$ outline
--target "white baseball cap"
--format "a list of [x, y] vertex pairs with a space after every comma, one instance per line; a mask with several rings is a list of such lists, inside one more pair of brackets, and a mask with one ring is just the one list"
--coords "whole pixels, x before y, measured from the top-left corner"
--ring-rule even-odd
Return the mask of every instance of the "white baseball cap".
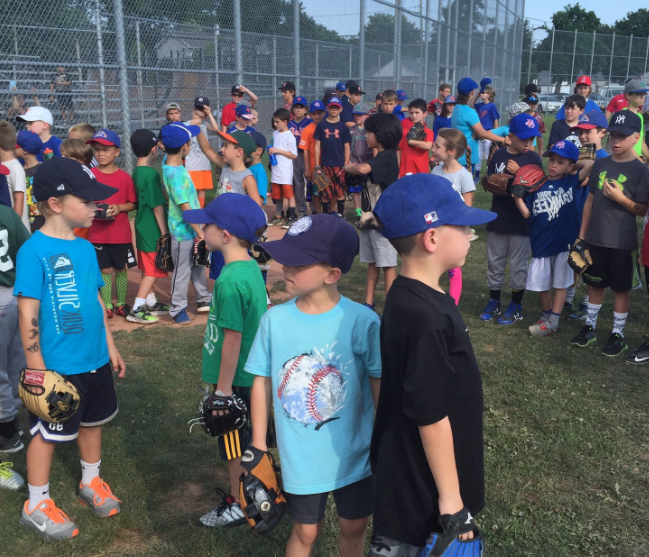
[[46, 108], [39, 106], [34, 106], [30, 107], [24, 115], [18, 115], [15, 119], [28, 122], [43, 121], [53, 126], [53, 117], [51, 112]]

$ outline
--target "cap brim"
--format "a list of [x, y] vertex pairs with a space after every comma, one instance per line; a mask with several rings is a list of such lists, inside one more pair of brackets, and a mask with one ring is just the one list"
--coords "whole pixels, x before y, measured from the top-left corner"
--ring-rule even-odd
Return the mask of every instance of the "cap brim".
[[356, 112], [354, 111], [350, 113], [353, 115], [365, 115], [369, 113], [367, 112]]
[[107, 199], [119, 191], [118, 189], [101, 183], [96, 183], [92, 185], [72, 192], [73, 195], [82, 199], [93, 201], [99, 201]]
[[454, 218], [450, 221], [443, 224], [457, 226], [475, 226], [488, 223], [496, 219], [498, 215], [493, 212], [473, 207], [467, 206], [464, 212]]
[[338, 103], [331, 103], [327, 105], [327, 109], [328, 108], [332, 106], [336, 106], [340, 108], [342, 108], [342, 104]]
[[114, 146], [118, 148], [121, 148], [109, 140], [101, 138], [92, 139], [92, 138], [88, 140], [87, 139], [86, 144], [97, 143], [108, 146]]
[[218, 131], [214, 132], [222, 139], [227, 141], [236, 145], [239, 145], [237, 141], [230, 134]]
[[16, 116], [16, 120], [27, 122], [31, 122], [40, 120], [40, 118], [35, 117], [31, 118], [27, 118], [27, 113], [24, 115], [18, 115]]
[[322, 262], [318, 258], [306, 253], [288, 241], [283, 239], [281, 240], [266, 242], [257, 246], [268, 253], [270, 257], [282, 265], [297, 266], [302, 266], [316, 264]]
[[583, 122], [585, 123], [579, 124], [570, 128], [571, 130], [582, 129], [593, 129], [597, 127], [597, 125], [593, 123], [587, 122], [589, 123]]
[[202, 224], [213, 223], [213, 221], [207, 214], [204, 209], [196, 209], [194, 210], [187, 210], [183, 211], [182, 216], [185, 221], [191, 224]]
[[642, 88], [640, 89], [636, 89], [632, 91], [630, 91], [626, 94], [631, 93], [644, 93], [649, 92], [649, 88]]
[[640, 131], [631, 129], [623, 126], [616, 126], [612, 127], [609, 127], [608, 130], [610, 132], [614, 132], [619, 133], [627, 137], [635, 133], [641, 133]]

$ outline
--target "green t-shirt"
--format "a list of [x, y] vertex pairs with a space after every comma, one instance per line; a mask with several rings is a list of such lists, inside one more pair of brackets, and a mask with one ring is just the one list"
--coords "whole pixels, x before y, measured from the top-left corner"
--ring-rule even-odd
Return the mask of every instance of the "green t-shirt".
[[30, 234], [18, 215], [10, 208], [0, 204], [0, 287], [13, 287], [15, 282], [16, 264], [16, 258], [19, 248], [29, 239]]
[[204, 341], [202, 368], [202, 377], [204, 382], [214, 384], [218, 383], [224, 334], [224, 329], [230, 329], [242, 333], [241, 346], [233, 386], [249, 387], [253, 385], [254, 376], [244, 371], [244, 366], [246, 362], [262, 316], [267, 311], [267, 295], [261, 272], [257, 263], [253, 260], [248, 261], [235, 261], [224, 266], [214, 286]]
[[166, 211], [167, 202], [162, 189], [162, 184], [159, 175], [153, 168], [145, 166], [138, 166], [133, 170], [132, 178], [137, 193], [138, 205], [137, 214], [135, 220], [136, 249], [145, 252], [155, 252], [157, 239], [161, 236], [161, 232], [152, 209], [158, 206], [164, 206]]
[[[634, 146], [634, 150], [638, 156], [642, 156], [642, 147], [644, 143], [645, 130], [644, 127], [644, 120], [641, 109], [637, 114], [641, 120], [641, 130], [639, 139]], [[630, 110], [626, 107], [621, 110]]]

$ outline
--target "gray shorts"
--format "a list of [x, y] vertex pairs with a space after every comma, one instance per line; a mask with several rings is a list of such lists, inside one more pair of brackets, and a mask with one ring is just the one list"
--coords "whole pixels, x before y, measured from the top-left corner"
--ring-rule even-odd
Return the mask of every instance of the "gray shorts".
[[371, 263], [380, 268], [389, 268], [397, 266], [397, 252], [383, 235], [376, 230], [360, 230], [360, 263]]

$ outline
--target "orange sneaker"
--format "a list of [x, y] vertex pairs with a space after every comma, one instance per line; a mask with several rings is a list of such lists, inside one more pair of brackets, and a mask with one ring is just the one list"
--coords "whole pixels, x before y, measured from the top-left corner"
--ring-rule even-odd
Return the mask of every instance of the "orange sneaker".
[[113, 494], [109, 486], [100, 477], [95, 477], [90, 484], [80, 484], [79, 497], [80, 502], [86, 506], [90, 507], [94, 511], [95, 515], [103, 518], [116, 515], [120, 512], [120, 501]]
[[73, 538], [78, 535], [79, 531], [75, 523], [69, 520], [68, 516], [61, 510], [57, 507], [52, 499], [48, 499], [39, 504], [31, 513], [27, 511], [28, 507], [28, 501], [26, 501], [21, 512], [20, 523], [27, 527], [36, 531], [44, 538], [53, 540]]

